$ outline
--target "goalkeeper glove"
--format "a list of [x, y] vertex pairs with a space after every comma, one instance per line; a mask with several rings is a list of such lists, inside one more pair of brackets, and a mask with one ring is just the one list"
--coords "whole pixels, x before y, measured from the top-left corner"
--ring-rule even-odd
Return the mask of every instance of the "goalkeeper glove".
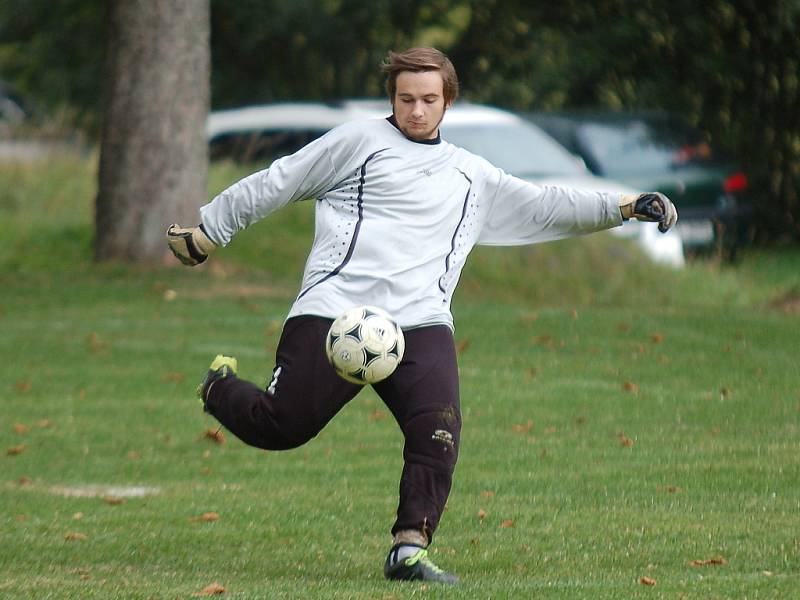
[[672, 202], [663, 194], [656, 192], [650, 192], [637, 195], [623, 195], [620, 200], [620, 212], [624, 220], [634, 218], [640, 221], [658, 222], [659, 231], [665, 233], [675, 224], [678, 218], [677, 211]]
[[216, 244], [207, 236], [202, 225], [196, 227], [186, 228], [181, 227], [176, 224], [172, 224], [168, 229], [166, 235], [168, 246], [175, 256], [184, 264], [190, 266], [194, 266], [203, 262], [207, 259], [209, 253], [216, 248]]

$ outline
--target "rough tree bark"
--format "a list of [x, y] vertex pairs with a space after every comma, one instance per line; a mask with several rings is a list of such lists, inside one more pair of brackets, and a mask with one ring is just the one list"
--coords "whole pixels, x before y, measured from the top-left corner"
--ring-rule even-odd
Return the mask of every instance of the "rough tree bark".
[[96, 260], [118, 260], [143, 263], [162, 261], [165, 255], [164, 231], [171, 222], [195, 224], [198, 206], [206, 201], [206, 184], [208, 163], [205, 125], [210, 99], [209, 0], [109, 0], [108, 5], [108, 37], [106, 61], [105, 102], [95, 215], [96, 235], [94, 248]]

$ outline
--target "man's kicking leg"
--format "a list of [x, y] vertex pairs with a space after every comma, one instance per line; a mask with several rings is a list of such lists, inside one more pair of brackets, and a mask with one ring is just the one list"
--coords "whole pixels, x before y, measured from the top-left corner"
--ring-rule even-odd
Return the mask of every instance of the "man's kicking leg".
[[268, 450], [284, 450], [297, 447], [312, 439], [362, 388], [341, 379], [327, 362], [323, 342], [332, 321], [315, 317], [297, 317], [288, 320], [284, 327], [276, 354], [276, 366], [267, 389], [263, 389], [248, 381], [238, 378], [236, 360], [229, 357], [217, 356], [198, 390], [205, 409], [233, 434], [249, 445]]

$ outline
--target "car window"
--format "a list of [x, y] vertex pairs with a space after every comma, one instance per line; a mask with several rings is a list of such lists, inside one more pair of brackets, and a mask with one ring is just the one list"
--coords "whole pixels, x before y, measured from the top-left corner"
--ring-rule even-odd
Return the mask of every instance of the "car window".
[[229, 159], [240, 162], [270, 162], [275, 159], [295, 152], [325, 133], [326, 129], [265, 129], [256, 131], [234, 132], [217, 135], [209, 141], [209, 156], [211, 160]]
[[621, 174], [640, 171], [659, 172], [670, 172], [688, 163], [707, 162], [713, 158], [710, 147], [689, 130], [670, 123], [659, 123], [657, 127], [650, 123], [638, 119], [622, 124], [610, 124], [590, 123], [580, 126], [577, 133], [578, 143], [584, 152], [589, 154], [589, 160], [598, 165], [603, 174], [614, 177]]
[[442, 138], [455, 145], [463, 148], [486, 159], [494, 165], [513, 175], [524, 178], [557, 175], [578, 175], [585, 172], [578, 160], [560, 145], [533, 125], [521, 121], [512, 123], [469, 124], [465, 123], [442, 124]]

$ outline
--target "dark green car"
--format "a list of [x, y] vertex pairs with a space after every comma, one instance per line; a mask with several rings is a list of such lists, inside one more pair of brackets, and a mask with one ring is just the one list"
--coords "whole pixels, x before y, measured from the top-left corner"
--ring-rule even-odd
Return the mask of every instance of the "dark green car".
[[638, 189], [659, 191], [670, 197], [678, 208], [679, 216], [677, 227], [687, 250], [706, 251], [717, 248], [732, 258], [743, 239], [750, 210], [746, 196], [747, 178], [736, 165], [719, 154], [693, 129], [675, 117], [660, 113], [637, 114], [608, 112], [576, 113], [529, 113], [524, 116], [541, 127], [573, 153], [582, 158], [588, 168], [597, 175], [622, 182]]

